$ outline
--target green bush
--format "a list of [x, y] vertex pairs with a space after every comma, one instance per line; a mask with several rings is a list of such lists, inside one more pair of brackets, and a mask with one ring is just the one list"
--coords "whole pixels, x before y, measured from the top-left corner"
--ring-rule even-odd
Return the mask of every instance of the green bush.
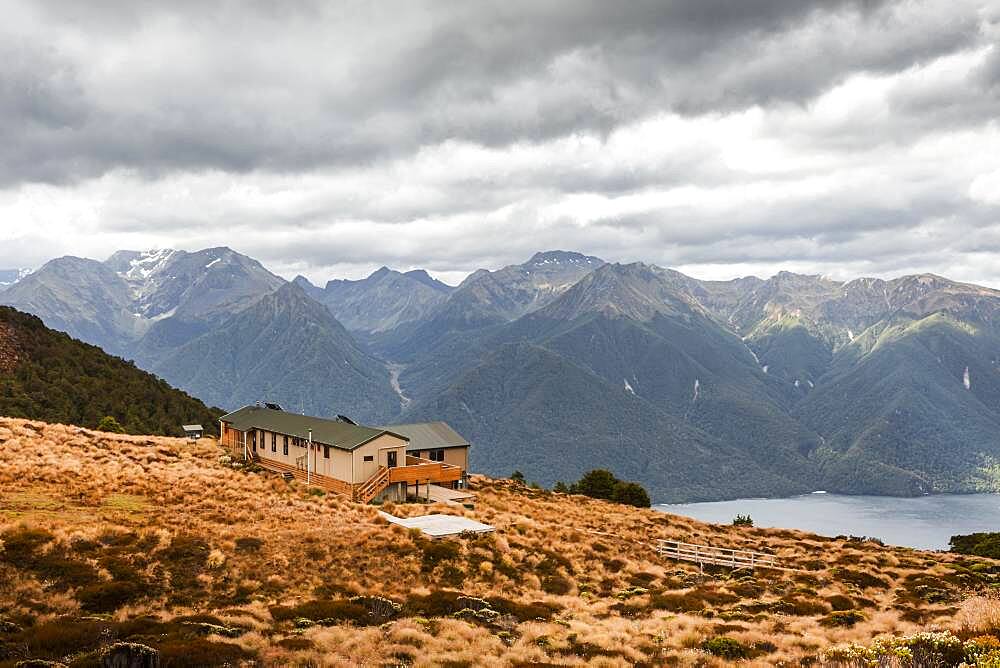
[[744, 645], [737, 640], [727, 636], [717, 636], [704, 641], [701, 646], [702, 650], [721, 658], [732, 660], [736, 660], [748, 658], [750, 654], [750, 648]]
[[743, 515], [738, 513], [733, 520], [732, 523], [733, 526], [741, 526], [754, 527], [754, 522], [749, 514]]
[[611, 500], [624, 505], [628, 505], [641, 508], [647, 508], [651, 506], [650, 498], [647, 492], [642, 486], [637, 483], [633, 482], [618, 481], [614, 486]]
[[609, 471], [604, 469], [595, 469], [584, 474], [578, 482], [574, 484], [573, 489], [574, 492], [598, 499], [611, 500], [614, 493], [615, 485], [619, 482], [615, 476]]
[[97, 423], [96, 430], [98, 431], [114, 433], [125, 433], [125, 430], [114, 416], [106, 415]]
[[985, 532], [965, 535], [954, 535], [949, 539], [950, 552], [991, 558], [1000, 559], [1000, 532]]

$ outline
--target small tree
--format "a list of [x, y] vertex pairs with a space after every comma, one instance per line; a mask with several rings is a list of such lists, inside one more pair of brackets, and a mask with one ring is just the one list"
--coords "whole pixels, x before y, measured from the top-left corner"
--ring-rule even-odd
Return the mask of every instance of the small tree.
[[125, 433], [125, 430], [115, 417], [111, 416], [104, 416], [99, 422], [96, 428], [99, 431], [115, 433]]
[[511, 474], [510, 479], [519, 484], [525, 484], [525, 477], [523, 473], [518, 470], [516, 470]]
[[570, 493], [570, 488], [562, 481], [557, 481], [554, 486], [553, 489], [554, 492], [563, 493]]
[[735, 526], [743, 526], [752, 527], [754, 526], [754, 522], [749, 514], [744, 515], [740, 514], [737, 514], [731, 523]]
[[612, 500], [618, 503], [643, 508], [647, 508], [651, 506], [650, 498], [647, 492], [640, 484], [633, 482], [619, 481], [614, 486], [612, 496]]
[[604, 469], [595, 469], [584, 474], [575, 486], [576, 492], [593, 498], [611, 500], [614, 492], [615, 485], [619, 482], [615, 476], [609, 471]]

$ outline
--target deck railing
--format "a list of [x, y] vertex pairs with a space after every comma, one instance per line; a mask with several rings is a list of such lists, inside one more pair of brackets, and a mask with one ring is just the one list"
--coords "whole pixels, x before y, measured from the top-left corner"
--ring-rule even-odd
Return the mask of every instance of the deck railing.
[[407, 455], [406, 460], [406, 466], [390, 468], [390, 482], [421, 483], [430, 482], [434, 483], [443, 482], [453, 482], [461, 479], [462, 471], [460, 467], [450, 464], [428, 460]]
[[657, 543], [656, 552], [661, 555], [668, 558], [697, 563], [701, 566], [705, 564], [727, 566], [733, 568], [759, 568], [782, 569], [775, 555], [745, 550], [739, 550], [715, 547], [661, 539]]

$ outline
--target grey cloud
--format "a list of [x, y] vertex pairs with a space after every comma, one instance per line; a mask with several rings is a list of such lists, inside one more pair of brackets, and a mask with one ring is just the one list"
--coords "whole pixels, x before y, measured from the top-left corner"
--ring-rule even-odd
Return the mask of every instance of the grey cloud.
[[[154, 178], [165, 171], [200, 169], [293, 171], [365, 163], [414, 152], [421, 146], [455, 138], [492, 146], [545, 139], [577, 132], [606, 134], [619, 125], [664, 110], [695, 114], [783, 102], [802, 103], [855, 71], [895, 71], [971, 44], [980, 38], [975, 12], [954, 12], [944, 21], [885, 2], [752, 0], [736, 3], [715, 1], [686, 2], [418, 3], [367, 6], [299, 2], [287, 6], [131, 3], [102, 2], [66, 12], [65, 2], [11, 9], [23, 15], [21, 44], [53, 42], [45, 58], [16, 45], [25, 72], [11, 71], [9, 59], [0, 68], [16, 106], [21, 79], [33, 75], [52, 84], [41, 91], [43, 104], [21, 105], [5, 124], [10, 148], [0, 160], [0, 182], [71, 182], [118, 167], [134, 168]], [[162, 27], [175, 36], [164, 45], [136, 45], [135, 63], [94, 76], [85, 53], [61, 46], [68, 37], [93, 43], [96, 58], [109, 46]], [[69, 114], [56, 126], [46, 120], [54, 113]]]

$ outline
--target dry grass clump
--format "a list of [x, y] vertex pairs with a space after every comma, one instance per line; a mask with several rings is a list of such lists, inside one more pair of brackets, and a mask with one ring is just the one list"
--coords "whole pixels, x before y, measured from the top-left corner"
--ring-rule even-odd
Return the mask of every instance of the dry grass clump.
[[[1000, 603], [981, 592], [1000, 577], [994, 562], [884, 547], [869, 540], [818, 537], [793, 531], [712, 526], [677, 517], [475, 477], [476, 507], [392, 503], [392, 512], [403, 517], [435, 512], [465, 515], [497, 526], [496, 534], [430, 542], [414, 531], [386, 523], [373, 509], [334, 495], [315, 495], [297, 483], [225, 461], [214, 442], [104, 434], [77, 428], [0, 418], [0, 668], [30, 657], [57, 660], [74, 655], [84, 664], [111, 642], [128, 639], [157, 647], [165, 658], [193, 657], [203, 665], [386, 665], [722, 665], [737, 659], [752, 667], [818, 661], [824, 649], [847, 643], [866, 645], [881, 634], [910, 635], [929, 628], [949, 628], [964, 639], [997, 633]], [[733, 571], [661, 560], [651, 547], [657, 537], [772, 552], [795, 571]]]

